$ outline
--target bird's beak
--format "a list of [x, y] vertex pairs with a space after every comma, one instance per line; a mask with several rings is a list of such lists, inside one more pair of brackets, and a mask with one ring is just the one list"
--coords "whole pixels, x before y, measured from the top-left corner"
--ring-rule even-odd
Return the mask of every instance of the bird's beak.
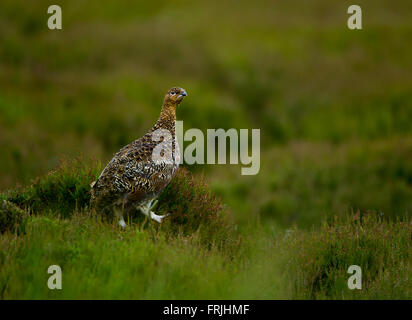
[[187, 94], [185, 90], [184, 90], [180, 93], [180, 97], [184, 97], [188, 95]]

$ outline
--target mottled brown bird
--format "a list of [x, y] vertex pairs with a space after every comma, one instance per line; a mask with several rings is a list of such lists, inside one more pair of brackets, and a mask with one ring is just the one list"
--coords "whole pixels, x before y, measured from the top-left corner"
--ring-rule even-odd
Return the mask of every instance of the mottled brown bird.
[[169, 183], [178, 169], [180, 160], [175, 128], [176, 120], [176, 106], [180, 104], [187, 94], [185, 90], [175, 86], [169, 90], [165, 96], [160, 115], [154, 126], [142, 137], [129, 144], [116, 153], [96, 181], [91, 184], [91, 203], [98, 210], [105, 212], [114, 212], [119, 219], [119, 223], [122, 227], [126, 226], [123, 216], [125, 212], [137, 209], [150, 218], [160, 223], [165, 216], [156, 215], [152, 210], [156, 203], [155, 199]]

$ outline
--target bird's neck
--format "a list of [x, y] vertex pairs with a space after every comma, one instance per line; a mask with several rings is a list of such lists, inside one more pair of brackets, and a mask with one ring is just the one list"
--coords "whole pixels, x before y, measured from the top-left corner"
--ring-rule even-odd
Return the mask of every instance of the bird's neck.
[[174, 105], [168, 104], [163, 104], [161, 112], [159, 118], [156, 123], [155, 127], [169, 130], [173, 136], [175, 133], [176, 111], [176, 107]]

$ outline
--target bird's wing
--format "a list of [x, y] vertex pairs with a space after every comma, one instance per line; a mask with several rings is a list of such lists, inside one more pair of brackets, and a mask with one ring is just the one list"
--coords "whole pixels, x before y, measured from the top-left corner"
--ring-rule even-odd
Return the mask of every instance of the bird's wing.
[[153, 163], [152, 158], [153, 150], [159, 142], [153, 141], [150, 132], [141, 138], [124, 147], [116, 154], [103, 171], [93, 187], [95, 198], [99, 197], [107, 200], [113, 203], [115, 199], [125, 199], [133, 201], [138, 201], [142, 200], [151, 194], [155, 194], [162, 190], [170, 181], [173, 175], [173, 169], [175, 165], [160, 163]]

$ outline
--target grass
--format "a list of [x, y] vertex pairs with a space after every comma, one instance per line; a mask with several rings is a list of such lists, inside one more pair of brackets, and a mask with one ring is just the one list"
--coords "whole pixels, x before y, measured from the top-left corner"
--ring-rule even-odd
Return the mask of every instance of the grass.
[[[328, 223], [324, 223], [320, 229], [307, 234], [292, 231], [293, 235], [287, 235], [294, 241], [286, 240], [289, 249], [295, 252], [294, 256], [287, 262], [286, 269], [292, 274], [291, 278], [297, 297], [316, 299], [410, 299], [412, 295], [411, 286], [412, 240], [411, 236], [412, 226], [411, 221], [406, 217], [404, 221], [386, 222], [378, 213], [370, 213], [362, 214], [358, 211], [354, 216], [339, 220], [337, 217]], [[348, 290], [348, 275], [347, 270], [350, 265], [359, 265], [362, 269], [362, 290]]]
[[[410, 1], [358, 0], [363, 12], [363, 31], [350, 31], [346, 26], [348, 1], [333, 3], [326, 0], [276, 2], [266, 1], [149, 2], [120, 0], [114, 5], [109, 1], [59, 0], [63, 13], [63, 30], [51, 31], [46, 28], [48, 1], [30, 2], [3, 0], [0, 5], [0, 183], [1, 297], [6, 298], [158, 297], [317, 298], [411, 298], [407, 283], [410, 266], [410, 213], [412, 209], [412, 125], [412, 59]], [[261, 129], [261, 170], [257, 176], [240, 176], [240, 165], [186, 165], [162, 195], [157, 210], [175, 214], [160, 227], [149, 224], [139, 215], [129, 217], [130, 229], [122, 232], [108, 217], [102, 217], [88, 207], [89, 185], [116, 151], [146, 132], [156, 120], [165, 90], [176, 85], [184, 87], [190, 94], [177, 110], [177, 117], [188, 128], [257, 128]], [[45, 288], [46, 268], [52, 261], [63, 265], [65, 291], [51, 292]], [[347, 264], [358, 264], [363, 267], [365, 283], [362, 291], [350, 291], [345, 286]], [[358, 208], [360, 213], [376, 212], [361, 223], [351, 221]]]
[[[133, 299], [190, 298], [195, 294], [197, 298], [214, 296], [219, 293], [220, 286], [230, 279], [230, 271], [224, 267], [228, 262], [217, 250], [208, 250], [198, 246], [196, 237], [166, 239], [164, 235], [157, 233], [155, 237], [135, 226], [125, 231], [119, 230], [116, 224], [108, 224], [93, 216], [77, 214], [68, 221], [45, 217], [34, 217], [28, 222], [25, 235], [19, 239], [7, 239], [11, 234], [2, 239], [2, 247], [8, 253], [2, 255], [1, 264], [2, 268], [1, 277], [2, 298], [33, 299], [55, 298], [96, 299]], [[58, 264], [63, 269], [63, 290], [59, 292], [50, 291], [47, 287], [47, 267], [52, 264]]]
[[[262, 173], [253, 180], [238, 178], [238, 170], [215, 170], [216, 166], [194, 167], [190, 170], [204, 170], [214, 190], [242, 217], [252, 212], [286, 226], [297, 222], [304, 229], [320, 223], [325, 216], [342, 213], [352, 208], [380, 210], [393, 217], [411, 211], [409, 161], [411, 143], [411, 102], [410, 47], [407, 39], [411, 32], [408, 1], [377, 3], [365, 0], [360, 3], [369, 12], [366, 26], [360, 33], [346, 29], [346, 3], [330, 5], [325, 0], [316, 0], [311, 4], [303, 5], [295, 1], [285, 5], [263, 1], [253, 4], [242, 1], [234, 11], [231, 4], [214, 1], [195, 5], [182, 0], [172, 6], [167, 3], [149, 5], [140, 3], [135, 11], [127, 1], [118, 3], [115, 10], [110, 3], [91, 2], [87, 5], [71, 2], [61, 2], [65, 12], [65, 27], [58, 33], [45, 29], [42, 19], [47, 2], [39, 1], [29, 6], [16, 1], [3, 1], [0, 15], [3, 25], [1, 29], [0, 66], [3, 71], [0, 76], [0, 146], [4, 153], [0, 161], [0, 189], [9, 190], [17, 184], [28, 184], [33, 177], [47, 173], [56, 166], [61, 157], [74, 158], [80, 154], [106, 162], [121, 147], [143, 134], [155, 122], [165, 90], [173, 85], [182, 85], [190, 94], [178, 111], [178, 118], [185, 121], [184, 128], [261, 128], [261, 149]], [[236, 188], [247, 189], [262, 195], [238, 198]], [[232, 23], [237, 25], [237, 32], [228, 32]], [[297, 152], [297, 145], [304, 146], [304, 155]], [[213, 16], [213, 27], [208, 23], [208, 12]], [[362, 185], [367, 175], [367, 186]]]
[[[2, 195], [4, 203], [1, 213], [0, 293], [2, 299], [246, 299], [284, 299], [291, 298], [342, 299], [407, 299], [411, 298], [410, 284], [412, 257], [412, 221], [406, 216], [401, 220], [387, 222], [380, 214], [358, 212], [345, 218], [336, 218], [324, 223], [318, 230], [278, 229], [257, 223], [241, 230], [237, 229], [228, 212], [202, 179], [195, 179], [186, 169], [180, 169], [176, 177], [160, 197], [159, 212], [172, 212], [173, 216], [160, 225], [154, 225], [139, 216], [129, 218], [129, 228], [121, 229], [116, 221], [100, 214], [88, 206], [88, 201], [80, 201], [89, 197], [88, 181], [94, 178], [97, 171], [95, 167], [85, 170], [82, 160], [73, 162], [64, 162], [50, 174], [37, 179], [31, 186]], [[48, 290], [47, 284], [47, 267], [54, 264], [60, 265], [63, 273], [63, 291]], [[347, 268], [353, 264], [362, 266], [362, 291], [350, 291], [347, 286]], [[70, 190], [70, 200], [63, 200]], [[60, 199], [59, 207], [53, 199]]]

